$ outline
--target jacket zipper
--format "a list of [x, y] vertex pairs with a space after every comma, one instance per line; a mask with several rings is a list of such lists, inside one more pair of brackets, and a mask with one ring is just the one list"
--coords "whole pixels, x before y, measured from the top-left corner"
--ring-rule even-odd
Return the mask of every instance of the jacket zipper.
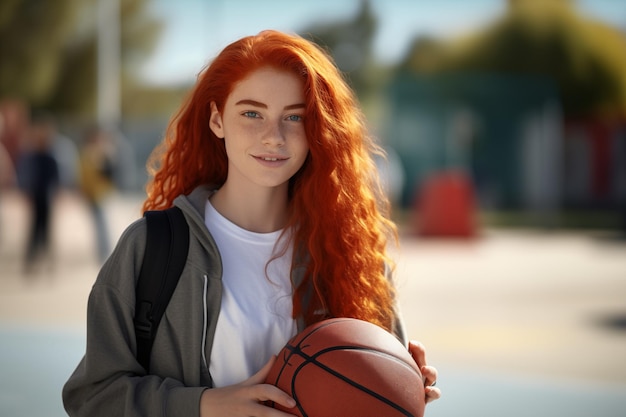
[[203, 325], [202, 348], [202, 359], [205, 367], [208, 371], [208, 365], [206, 357], [206, 343], [208, 322], [207, 301], [208, 279], [206, 274], [202, 276], [204, 280], [203, 287]]

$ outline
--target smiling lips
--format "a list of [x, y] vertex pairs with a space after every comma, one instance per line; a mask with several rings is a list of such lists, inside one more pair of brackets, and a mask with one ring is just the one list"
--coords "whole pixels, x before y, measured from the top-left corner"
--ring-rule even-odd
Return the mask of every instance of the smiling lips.
[[270, 162], [268, 163], [285, 161], [290, 158], [287, 158], [289, 157], [280, 156], [253, 156], [256, 157], [254, 158], [263, 162]]

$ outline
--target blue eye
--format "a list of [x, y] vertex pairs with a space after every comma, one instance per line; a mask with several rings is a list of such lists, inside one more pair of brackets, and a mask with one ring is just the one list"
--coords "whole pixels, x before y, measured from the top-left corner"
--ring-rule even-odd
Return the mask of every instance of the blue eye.
[[287, 120], [296, 122], [301, 121], [303, 120], [302, 116], [298, 115], [291, 115], [287, 117]]
[[258, 113], [254, 111], [247, 111], [241, 114], [243, 115], [243, 116], [251, 118], [256, 118], [260, 117]]

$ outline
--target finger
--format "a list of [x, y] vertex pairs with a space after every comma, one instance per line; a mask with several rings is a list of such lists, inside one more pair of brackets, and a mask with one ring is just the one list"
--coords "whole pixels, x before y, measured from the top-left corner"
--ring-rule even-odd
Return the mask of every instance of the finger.
[[273, 365], [276, 360], [276, 356], [274, 354], [263, 367], [259, 371], [243, 382], [242, 381], [241, 385], [246, 386], [259, 384], [263, 384]]
[[437, 380], [438, 374], [437, 369], [431, 366], [424, 366], [419, 370], [421, 371], [425, 387], [426, 386], [430, 386], [434, 384]]
[[438, 400], [441, 396], [441, 390], [438, 388], [429, 386], [425, 388], [425, 400], [427, 404], [433, 401]]
[[414, 341], [409, 341], [409, 350], [413, 358], [417, 364], [420, 369], [426, 365], [426, 358], [425, 347], [420, 342]]
[[295, 415], [288, 412], [284, 412], [274, 408], [269, 407], [263, 404], [257, 404], [250, 409], [250, 413], [245, 415], [261, 417], [295, 417]]
[[265, 402], [270, 402], [279, 404], [285, 408], [290, 409], [296, 406], [296, 402], [293, 398], [283, 391], [277, 387], [269, 384], [262, 384], [254, 387], [255, 391], [255, 396], [257, 400], [262, 403]]

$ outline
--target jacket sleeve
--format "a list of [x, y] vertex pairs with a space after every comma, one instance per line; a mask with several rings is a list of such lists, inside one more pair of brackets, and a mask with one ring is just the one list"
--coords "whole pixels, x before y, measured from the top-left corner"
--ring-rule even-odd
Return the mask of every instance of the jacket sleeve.
[[396, 299], [396, 303], [394, 307], [394, 313], [393, 334], [400, 340], [402, 344], [408, 347], [409, 341], [406, 332], [405, 324], [398, 304]]
[[402, 344], [408, 347], [409, 342], [404, 321], [398, 299], [397, 288], [393, 276], [393, 271], [386, 263], [385, 268], [385, 275], [391, 284], [394, 292], [393, 311], [393, 316], [392, 331], [391, 331]]
[[178, 380], [146, 374], [144, 368], [136, 361], [136, 345], [133, 321], [135, 297], [135, 280], [138, 275], [145, 247], [146, 229], [144, 219], [134, 223], [124, 232], [111, 256], [103, 266], [89, 296], [87, 316], [87, 336], [86, 353], [65, 385], [62, 394], [64, 406], [69, 416], [128, 416], [198, 417], [200, 397], [206, 387], [187, 387]]

